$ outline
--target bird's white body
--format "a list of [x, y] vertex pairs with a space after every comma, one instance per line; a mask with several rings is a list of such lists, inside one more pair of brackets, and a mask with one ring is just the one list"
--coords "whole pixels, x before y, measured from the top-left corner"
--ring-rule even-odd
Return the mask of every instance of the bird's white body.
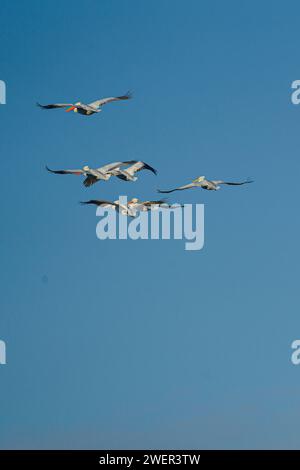
[[87, 166], [86, 166], [82, 168], [83, 172], [83, 175], [87, 177], [90, 176], [94, 177], [98, 180], [102, 180], [106, 181], [109, 180], [112, 175], [112, 174], [108, 172], [102, 171], [99, 169], [92, 169]]
[[70, 109], [70, 110], [76, 112], [74, 113], [78, 113], [86, 115], [90, 115], [96, 113], [98, 113], [102, 111], [101, 107], [96, 107], [91, 104], [89, 104], [87, 105], [80, 102], [78, 102], [74, 104], [74, 109]]

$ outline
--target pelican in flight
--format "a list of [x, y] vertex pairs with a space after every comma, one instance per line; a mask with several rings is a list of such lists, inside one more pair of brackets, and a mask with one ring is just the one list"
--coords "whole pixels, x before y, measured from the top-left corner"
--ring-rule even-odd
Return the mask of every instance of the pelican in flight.
[[220, 185], [225, 184], [223, 185], [237, 186], [251, 183], [254, 181], [248, 179], [244, 181], [240, 182], [228, 182], [221, 180], [207, 180], [204, 176], [200, 176], [188, 184], [174, 189], [168, 190], [158, 190], [159, 193], [171, 193], [171, 192], [183, 190], [188, 189], [195, 187], [201, 187], [202, 189], [211, 190], [218, 190], [220, 189]]
[[64, 111], [68, 112], [73, 111], [76, 113], [79, 113], [85, 115], [91, 115], [95, 113], [98, 113], [102, 111], [102, 106], [108, 103], [115, 102], [113, 101], [127, 100], [132, 98], [132, 94], [128, 91], [126, 94], [121, 96], [115, 97], [110, 97], [97, 100], [88, 104], [86, 104], [79, 102], [74, 103], [76, 104], [70, 103], [62, 103], [43, 105], [37, 102], [37, 105], [43, 109], [68, 108]]
[[[112, 163], [108, 164], [96, 169], [92, 169], [87, 165], [81, 169], [69, 170], [53, 170], [46, 166], [46, 169], [50, 172], [56, 174], [65, 174], [82, 175], [86, 177], [83, 182], [84, 186], [89, 187], [101, 180], [105, 181], [109, 180], [113, 176], [117, 176], [117, 177], [127, 181], [136, 181], [138, 177], [134, 176], [135, 173], [144, 169], [149, 170], [155, 174], [157, 174], [157, 171], [145, 162], [132, 160], [131, 161], [117, 162]], [[130, 165], [126, 170], [122, 170], [122, 166], [127, 166]]]
[[96, 200], [82, 201], [81, 204], [86, 205], [94, 205], [109, 209], [115, 210], [123, 215], [126, 215], [131, 217], [135, 217], [138, 212], [145, 212], [157, 209], [160, 207], [165, 208], [172, 208], [183, 207], [181, 206], [171, 206], [166, 203], [165, 200], [147, 201], [141, 201], [137, 198], [133, 198], [126, 204], [121, 204], [119, 200], [113, 201], [114, 202], [103, 200]]

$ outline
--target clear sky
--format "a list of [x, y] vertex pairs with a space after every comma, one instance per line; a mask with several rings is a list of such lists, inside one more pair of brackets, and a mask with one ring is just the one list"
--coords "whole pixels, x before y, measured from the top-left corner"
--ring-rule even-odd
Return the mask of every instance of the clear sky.
[[[1, 138], [1, 252], [0, 339], [7, 341], [7, 366], [0, 366], [0, 448], [300, 448], [300, 369], [290, 363], [292, 340], [300, 338], [299, 285], [299, 147], [300, 107], [290, 104], [291, 82], [299, 78], [300, 2], [173, 1], [16, 1], [2, 0], [0, 23], [0, 79], [7, 83], [7, 105], [0, 106]], [[194, 190], [174, 194], [173, 202], [205, 203], [205, 245], [202, 251], [187, 252], [182, 241], [99, 241], [95, 234], [97, 220], [94, 208], [79, 206], [78, 201], [91, 198], [115, 199], [122, 194], [146, 199], [157, 197], [156, 188], [185, 184], [200, 175], [218, 179], [255, 178], [255, 184], [213, 192]], [[114, 180], [85, 189], [80, 178], [49, 175], [45, 170], [45, 163], [54, 168], [76, 168], [86, 164], [92, 166], [123, 159], [143, 159], [160, 171], [157, 177], [144, 171], [135, 184]], [[133, 101], [107, 105], [101, 114], [87, 117], [57, 110], [41, 111], [34, 102], [92, 101], [101, 97], [121, 94], [130, 89], [134, 91]]]

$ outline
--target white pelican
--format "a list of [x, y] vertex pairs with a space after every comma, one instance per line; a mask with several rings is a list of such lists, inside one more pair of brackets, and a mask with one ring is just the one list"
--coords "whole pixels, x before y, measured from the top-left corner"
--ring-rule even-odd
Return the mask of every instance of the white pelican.
[[38, 106], [44, 109], [67, 108], [66, 112], [74, 111], [84, 115], [91, 115], [95, 113], [98, 113], [102, 111], [102, 106], [108, 103], [121, 100], [127, 100], [133, 97], [130, 92], [125, 93], [127, 94], [117, 97], [110, 97], [97, 100], [88, 104], [86, 104], [79, 102], [74, 103], [76, 104], [70, 103], [62, 103], [43, 105], [37, 103]]
[[170, 193], [176, 191], [188, 189], [195, 187], [200, 187], [207, 190], [218, 190], [220, 189], [220, 185], [224, 184], [227, 185], [233, 185], [233, 186], [246, 184], [254, 182], [251, 180], [247, 180], [240, 182], [228, 182], [221, 180], [208, 180], [204, 177], [206, 176], [202, 176], [197, 178], [190, 183], [186, 185], [174, 189], [168, 190], [158, 190], [159, 193]]
[[88, 205], [93, 205], [100, 206], [104, 208], [109, 208], [115, 210], [119, 212], [123, 215], [126, 215], [131, 217], [135, 217], [138, 212], [144, 212], [159, 208], [159, 207], [166, 208], [172, 208], [183, 207], [178, 205], [179, 206], [174, 207], [167, 204], [165, 200], [147, 201], [141, 201], [137, 198], [133, 198], [125, 204], [121, 204], [119, 200], [113, 201], [113, 202], [105, 200], [96, 200], [82, 201], [81, 204]]
[[[139, 171], [145, 169], [149, 170], [156, 174], [156, 170], [146, 163], [140, 161], [130, 160], [132, 161], [115, 162], [108, 164], [96, 169], [92, 169], [87, 165], [81, 169], [69, 170], [53, 170], [46, 166], [46, 168], [49, 172], [57, 174], [67, 174], [80, 175], [87, 176], [83, 183], [87, 187], [88, 187], [101, 180], [108, 181], [112, 176], [116, 176], [127, 181], [136, 181], [137, 177], [134, 177], [134, 172]], [[129, 168], [123, 171], [120, 167], [131, 165]]]

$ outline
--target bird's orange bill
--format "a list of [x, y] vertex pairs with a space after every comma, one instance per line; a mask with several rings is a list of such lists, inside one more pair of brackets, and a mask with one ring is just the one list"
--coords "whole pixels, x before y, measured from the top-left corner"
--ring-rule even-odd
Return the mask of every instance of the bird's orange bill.
[[68, 112], [73, 111], [76, 107], [77, 106], [72, 106], [64, 111]]

